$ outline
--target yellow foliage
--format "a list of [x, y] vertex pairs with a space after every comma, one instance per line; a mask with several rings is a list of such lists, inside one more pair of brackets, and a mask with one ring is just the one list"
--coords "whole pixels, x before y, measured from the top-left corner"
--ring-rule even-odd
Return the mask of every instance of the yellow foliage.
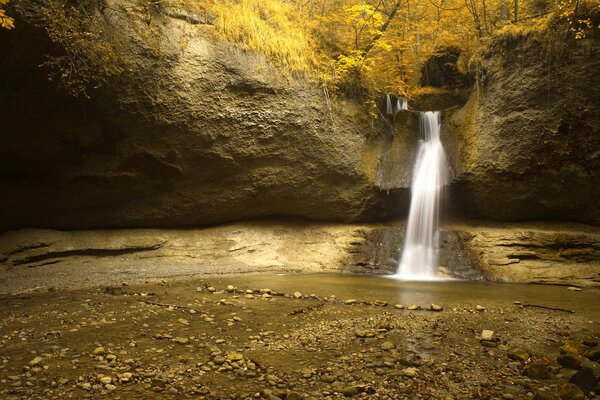
[[[6, 14], [5, 10], [1, 7], [0, 8], [0, 27], [9, 30], [14, 28], [14, 19]], [[0, 0], [0, 6], [3, 6], [8, 4], [9, 0]]]
[[277, 0], [228, 0], [214, 5], [213, 9], [217, 14], [217, 31], [223, 37], [248, 49], [264, 54], [277, 64], [286, 66], [293, 70], [307, 70], [310, 66], [314, 65], [315, 55], [307, 34], [300, 24], [294, 9], [290, 4]]

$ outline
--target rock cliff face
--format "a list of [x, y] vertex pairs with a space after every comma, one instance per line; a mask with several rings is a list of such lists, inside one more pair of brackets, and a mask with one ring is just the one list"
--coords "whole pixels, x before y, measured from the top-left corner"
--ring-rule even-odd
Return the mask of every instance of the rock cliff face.
[[[0, 35], [0, 46], [7, 61], [1, 64], [0, 131], [0, 230], [27, 226], [64, 228], [197, 226], [260, 216], [281, 215], [345, 221], [388, 217], [406, 212], [409, 170], [396, 177], [396, 184], [380, 185], [381, 149], [383, 138], [374, 134], [370, 123], [356, 116], [365, 115], [352, 104], [331, 104], [317, 84], [279, 72], [265, 57], [238, 49], [213, 37], [213, 26], [186, 18], [163, 16], [160, 24], [161, 50], [158, 58], [136, 34], [136, 27], [126, 19], [107, 18], [111, 30], [126, 43], [129, 73], [111, 83], [89, 101], [71, 98], [46, 80], [48, 72], [38, 67], [46, 54], [56, 51], [41, 28], [28, 23], [28, 14], [22, 14], [16, 30]], [[407, 143], [395, 157], [409, 159], [415, 143]]]
[[544, 219], [575, 221], [600, 225], [600, 209], [597, 205], [600, 193], [600, 93], [594, 89], [600, 86], [597, 62], [600, 54], [600, 41], [598, 36], [575, 43], [570, 49], [559, 54], [553, 53], [538, 35], [528, 37], [497, 37], [482, 55], [479, 82], [466, 106], [448, 119], [457, 141], [452, 145], [456, 159], [457, 178], [451, 188], [454, 206], [467, 215], [501, 220], [521, 220]]
[[[175, 14], [159, 17], [160, 57], [139, 35], [131, 20], [110, 16], [107, 23], [124, 48], [130, 72], [114, 79], [88, 101], [71, 97], [47, 80], [47, 71], [39, 68], [46, 54], [57, 51], [42, 26], [31, 23], [31, 14], [21, 13], [16, 30], [0, 34], [3, 61], [0, 65], [0, 122], [0, 230], [27, 227], [45, 227], [63, 229], [115, 227], [174, 227], [197, 226], [264, 216], [288, 216], [337, 221], [370, 221], [401, 217], [407, 213], [411, 170], [418, 133], [418, 114], [400, 111], [390, 120], [374, 125], [359, 116], [365, 114], [355, 105], [329, 101], [317, 83], [279, 71], [265, 58], [216, 39], [211, 23]], [[600, 225], [600, 133], [600, 95], [594, 89], [600, 82], [595, 63], [599, 52], [598, 39], [586, 39], [559, 59], [546, 57], [536, 37], [495, 40], [481, 59], [480, 79], [467, 105], [458, 111], [447, 110], [445, 140], [456, 173], [450, 189], [450, 204], [463, 215], [503, 220], [564, 219]], [[106, 0], [115, 7], [125, 0]]]

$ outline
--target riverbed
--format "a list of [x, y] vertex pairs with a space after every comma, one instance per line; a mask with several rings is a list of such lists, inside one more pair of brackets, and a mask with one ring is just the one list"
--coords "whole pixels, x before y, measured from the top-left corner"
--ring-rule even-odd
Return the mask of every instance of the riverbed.
[[[210, 277], [190, 280], [159, 280], [144, 284], [100, 287], [75, 290], [33, 291], [2, 298], [0, 333], [0, 397], [8, 399], [108, 398], [115, 399], [303, 399], [373, 398], [378, 399], [527, 399], [546, 393], [557, 393], [575, 372], [556, 363], [562, 348], [584, 353], [589, 345], [598, 341], [598, 290], [548, 286], [455, 281], [407, 282], [382, 277], [341, 274], [253, 274]], [[540, 366], [546, 374], [535, 375], [530, 366]]]

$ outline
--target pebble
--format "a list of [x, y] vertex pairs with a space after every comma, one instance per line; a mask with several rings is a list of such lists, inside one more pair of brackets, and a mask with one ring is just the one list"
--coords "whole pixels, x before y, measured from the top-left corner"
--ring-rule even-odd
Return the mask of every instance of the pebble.
[[524, 370], [524, 373], [527, 377], [538, 380], [543, 380], [551, 378], [550, 372], [548, 368], [545, 364], [539, 363], [533, 363], [526, 366]]
[[586, 400], [586, 395], [580, 388], [575, 385], [571, 383], [565, 383], [560, 388], [560, 400]]
[[557, 357], [557, 362], [563, 367], [576, 370], [580, 368], [582, 363], [586, 360], [580, 355], [568, 352], [561, 354]]
[[357, 303], [357, 300], [355, 299], [349, 299], [344, 301], [344, 304], [349, 305], [351, 305]]
[[392, 342], [388, 341], [381, 343], [380, 347], [382, 350], [386, 350], [386, 351], [394, 349], [396, 347]]
[[173, 342], [184, 345], [189, 343], [189, 339], [184, 337], [177, 337], [172, 339]]
[[357, 395], [359, 392], [358, 388], [354, 386], [350, 386], [343, 389], [342, 392], [343, 395], [349, 397]]
[[38, 356], [37, 356], [29, 362], [29, 366], [36, 366], [41, 365], [42, 361], [43, 363], [43, 358]]
[[527, 351], [521, 348], [512, 348], [507, 351], [507, 355], [509, 359], [515, 360], [517, 361], [526, 362], [528, 361], [530, 357]]
[[417, 368], [413, 367], [409, 367], [400, 371], [400, 375], [413, 378], [416, 377], [419, 371]]
[[287, 400], [302, 400], [303, 398], [302, 394], [299, 393], [294, 391], [289, 391], [291, 392], [288, 392], [285, 398]]
[[394, 307], [396, 309], [400, 309], [400, 310], [404, 309], [404, 306], [400, 304], [395, 304]]
[[412, 304], [414, 305], [411, 305], [406, 309], [411, 310], [420, 310], [421, 308], [420, 306], [416, 305]]
[[591, 361], [587, 361], [582, 363], [579, 371], [575, 374], [571, 378], [570, 382], [578, 386], [582, 390], [586, 393], [592, 391], [600, 380], [600, 364]]
[[476, 310], [482, 312], [480, 311], [485, 311], [486, 309], [485, 307], [480, 305], [476, 305]]
[[[299, 299], [303, 297], [302, 293], [297, 291], [293, 293], [293, 297], [297, 299]], [[287, 400], [287, 397], [286, 398]]]
[[438, 312], [443, 310], [443, 307], [440, 305], [435, 304], [431, 304], [431, 309], [432, 311], [436, 311]]
[[100, 378], [100, 383], [105, 384], [111, 384], [112, 382], [112, 378], [108, 376], [105, 376]]
[[116, 390], [118, 388], [115, 385], [111, 384], [106, 384], [105, 387], [107, 390], [112, 391]]
[[586, 357], [592, 361], [593, 361], [597, 362], [600, 361], [600, 346], [595, 346], [595, 347], [589, 350], [584, 353], [585, 357]]
[[493, 340], [494, 335], [494, 331], [490, 330], [484, 330], [481, 332], [480, 339], [480, 340], [485, 341], [489, 341]]
[[102, 355], [106, 354], [106, 351], [104, 347], [100, 346], [93, 350], [93, 354], [96, 355]]

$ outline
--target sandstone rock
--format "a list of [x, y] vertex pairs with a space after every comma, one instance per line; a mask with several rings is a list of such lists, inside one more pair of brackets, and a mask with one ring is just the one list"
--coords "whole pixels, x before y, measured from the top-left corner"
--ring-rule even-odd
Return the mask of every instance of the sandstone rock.
[[[477, 88], [464, 108], [449, 118], [450, 123], [459, 139], [448, 139], [448, 150], [450, 154], [457, 152], [457, 176], [451, 188], [451, 203], [461, 212], [482, 217], [507, 220], [562, 219], [568, 214], [570, 220], [585, 223], [600, 224], [600, 210], [593, 200], [600, 198], [600, 158], [594, 155], [600, 150], [600, 114], [593, 111], [600, 109], [600, 94], [587, 88], [600, 86], [600, 77], [592, 66], [600, 44], [597, 40], [590, 42], [591, 51], [582, 53], [580, 48], [572, 49], [576, 62], [564, 60], [553, 64], [562, 72], [548, 75], [545, 52], [538, 46], [545, 31], [533, 35], [522, 35], [516, 38], [492, 40], [480, 54], [478, 66], [481, 75]], [[567, 99], [566, 92], [579, 93], [574, 101]]]
[[545, 364], [539, 363], [533, 363], [526, 366], [523, 371], [526, 376], [533, 379], [541, 380], [550, 379], [551, 376], [548, 368]]
[[[276, 68], [267, 58], [215, 38], [213, 25], [207, 24], [200, 29], [185, 19], [162, 17], [156, 25], [161, 42], [161, 57], [154, 56], [153, 45], [139, 35], [140, 30], [130, 18], [110, 18], [108, 9], [121, 8], [123, 1], [109, 0], [95, 17], [109, 24], [106, 28], [127, 45], [118, 48], [130, 68], [126, 78], [104, 86], [102, 91], [93, 92], [90, 101], [78, 100], [58, 90], [38, 67], [45, 59], [43, 54], [52, 54], [57, 47], [46, 38], [44, 26], [33, 28], [30, 21], [44, 21], [36, 15], [36, 1], [24, 0], [15, 12], [21, 28], [10, 37], [3, 35], [0, 40], [3, 51], [0, 79], [5, 83], [0, 101], [0, 117], [4, 124], [0, 134], [0, 170], [4, 171], [0, 189], [5, 194], [0, 203], [0, 230], [28, 226], [62, 228], [195, 226], [269, 215], [300, 216], [323, 220], [354, 220], [377, 219], [406, 212], [409, 194], [410, 168], [418, 137], [418, 115], [408, 112], [398, 117], [400, 129], [411, 131], [388, 137], [382, 132], [375, 133], [362, 108], [349, 102], [330, 102], [320, 86]], [[31, 115], [23, 114], [24, 105], [30, 104]], [[38, 193], [44, 193], [44, 201], [40, 203]]]
[[580, 388], [575, 385], [571, 383], [567, 383], [560, 386], [560, 400], [586, 400], [586, 395], [582, 392]]
[[596, 385], [600, 382], [600, 364], [589, 361], [581, 363], [581, 367], [577, 373], [571, 377], [570, 382], [576, 385], [583, 391], [587, 393], [595, 389]]
[[525, 350], [521, 348], [512, 348], [507, 351], [507, 355], [509, 359], [515, 360], [523, 362], [527, 362], [529, 359], [529, 353]]
[[572, 353], [562, 353], [557, 358], [557, 362], [562, 366], [566, 368], [575, 369], [579, 369], [581, 365], [585, 360], [582, 356]]

